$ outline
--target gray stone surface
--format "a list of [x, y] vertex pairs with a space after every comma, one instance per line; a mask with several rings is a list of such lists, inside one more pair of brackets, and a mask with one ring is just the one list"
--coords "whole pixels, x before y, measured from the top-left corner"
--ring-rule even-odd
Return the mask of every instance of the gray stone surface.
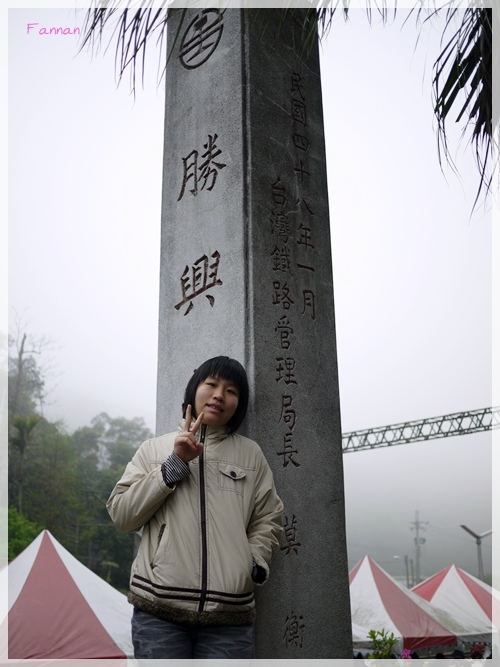
[[[285, 504], [285, 534], [273, 565], [271, 580], [258, 591], [257, 658], [351, 658], [351, 629], [345, 531], [342, 456], [328, 206], [320, 79], [317, 48], [308, 59], [300, 54], [300, 27], [287, 23], [277, 30], [283, 12], [231, 9], [220, 15], [214, 10], [188, 10], [167, 67], [159, 329], [157, 433], [173, 430], [179, 421], [184, 386], [195, 367], [209, 357], [224, 354], [239, 359], [247, 369], [251, 385], [251, 406], [242, 431], [259, 442], [274, 472], [277, 488]], [[169, 24], [169, 46], [173, 44], [178, 25], [174, 19]]]

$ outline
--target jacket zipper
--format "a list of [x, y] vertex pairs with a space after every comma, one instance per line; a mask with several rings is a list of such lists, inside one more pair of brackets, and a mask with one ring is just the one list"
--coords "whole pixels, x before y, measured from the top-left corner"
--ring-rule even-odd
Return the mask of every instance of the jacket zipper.
[[[202, 554], [201, 571], [201, 593], [198, 611], [202, 612], [204, 607], [207, 594], [208, 562], [207, 534], [206, 517], [206, 499], [205, 476], [204, 451], [202, 451], [199, 457], [200, 493], [200, 517], [201, 539]], [[206, 425], [201, 425], [200, 438], [200, 442], [204, 445], [206, 437]]]

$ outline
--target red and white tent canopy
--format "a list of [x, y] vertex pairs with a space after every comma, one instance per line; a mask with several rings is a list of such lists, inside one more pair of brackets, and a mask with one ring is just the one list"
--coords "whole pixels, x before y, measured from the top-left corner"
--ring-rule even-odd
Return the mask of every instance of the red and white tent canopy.
[[[15, 659], [83, 659], [124, 658], [133, 655], [130, 633], [132, 607], [123, 595], [83, 565], [58, 543], [46, 529], [16, 558], [0, 572], [0, 589], [5, 591], [8, 584], [8, 659]], [[0, 619], [0, 636], [5, 634], [6, 617]]]
[[498, 630], [493, 619], [498, 623], [500, 619], [500, 593], [485, 583], [462, 570], [454, 565], [451, 565], [414, 587], [412, 591], [436, 607], [454, 615], [467, 631], [461, 638], [470, 641], [481, 641], [491, 643], [494, 635]]
[[[373, 561], [369, 556], [365, 556], [351, 571], [349, 576], [352, 624], [373, 630], [386, 630], [402, 640], [403, 647], [411, 650], [456, 644], [457, 640], [456, 632], [450, 629], [456, 623], [446, 612], [437, 611], [428, 603], [414, 593], [403, 587]], [[363, 646], [354, 637], [353, 644], [355, 649]]]

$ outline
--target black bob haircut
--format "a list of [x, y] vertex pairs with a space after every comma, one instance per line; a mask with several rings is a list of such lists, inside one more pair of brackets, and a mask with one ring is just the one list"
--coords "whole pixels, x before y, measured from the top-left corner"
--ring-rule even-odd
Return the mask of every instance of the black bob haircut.
[[188, 383], [184, 394], [183, 411], [184, 418], [188, 404], [192, 406], [192, 413], [194, 417], [197, 417], [195, 410], [195, 398], [198, 387], [203, 382], [209, 377], [211, 377], [232, 382], [238, 390], [239, 394], [238, 405], [234, 414], [227, 424], [229, 433], [236, 431], [242, 423], [247, 411], [249, 396], [249, 386], [246, 372], [243, 366], [237, 361], [226, 356], [218, 356], [206, 361], [195, 370]]

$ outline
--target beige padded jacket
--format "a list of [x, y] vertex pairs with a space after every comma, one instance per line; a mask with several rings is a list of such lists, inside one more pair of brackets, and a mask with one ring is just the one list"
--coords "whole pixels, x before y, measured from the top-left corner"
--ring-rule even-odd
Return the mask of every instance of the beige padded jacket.
[[[189, 463], [191, 474], [171, 489], [164, 483], [160, 465], [172, 453], [176, 432], [145, 441], [137, 451], [112, 492], [107, 504], [109, 513], [118, 529], [128, 532], [142, 531], [140, 546], [131, 571], [129, 601], [140, 609], [171, 621], [222, 625], [251, 623], [255, 617], [254, 583], [251, 576], [254, 562], [264, 568], [268, 579], [270, 561], [277, 548], [282, 530], [283, 505], [276, 492], [270, 467], [257, 443], [236, 433], [228, 436], [225, 428], [213, 429], [206, 428], [206, 438], [202, 455]], [[178, 432], [184, 429], [182, 421]]]

